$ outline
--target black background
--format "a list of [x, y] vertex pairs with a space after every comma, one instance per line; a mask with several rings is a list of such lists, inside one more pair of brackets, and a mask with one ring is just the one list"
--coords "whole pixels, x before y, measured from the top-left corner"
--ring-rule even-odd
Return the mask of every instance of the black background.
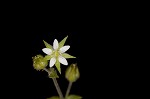
[[[77, 94], [83, 96], [83, 99], [90, 99], [100, 97], [122, 97], [124, 93], [123, 89], [127, 86], [128, 82], [125, 81], [124, 72], [127, 67], [125, 67], [125, 63], [123, 58], [120, 57], [123, 55], [121, 44], [115, 36], [115, 34], [110, 33], [106, 33], [105, 29], [97, 31], [91, 31], [86, 30], [86, 31], [81, 30], [63, 31], [65, 30], [59, 31], [50, 31], [51, 29], [50, 27], [48, 31], [46, 31], [42, 28], [38, 29], [32, 30], [28, 30], [19, 35], [21, 36], [17, 40], [17, 45], [15, 49], [15, 53], [11, 56], [15, 56], [13, 60], [13, 66], [8, 65], [7, 69], [9, 69], [10, 73], [5, 79], [8, 78], [8, 86], [10, 86], [10, 93], [15, 91], [15, 97], [30, 97], [30, 99], [43, 99], [57, 94], [56, 90], [51, 79], [48, 78], [46, 72], [38, 71], [34, 70], [32, 64], [32, 57], [38, 54], [44, 55], [41, 49], [45, 47], [43, 41], [44, 40], [52, 44], [55, 37], [59, 41], [68, 35], [68, 39], [67, 39], [66, 43], [72, 47], [66, 52], [77, 57], [77, 59], [68, 59], [69, 64], [73, 63], [77, 63], [81, 74], [81, 76], [79, 80], [73, 84], [71, 91], [72, 94]], [[64, 94], [68, 83], [64, 76], [65, 71], [66, 67], [62, 65], [62, 75], [58, 81], [62, 90]]]
[[[145, 96], [140, 93], [144, 89], [140, 90], [139, 86], [145, 88], [145, 81], [138, 78], [140, 77], [143, 79], [147, 74], [143, 76], [141, 71], [145, 72], [145, 66], [143, 70], [140, 69], [143, 65], [142, 59], [147, 60], [139, 55], [145, 55], [145, 48], [144, 44], [146, 43], [148, 39], [145, 39], [146, 35], [142, 35], [145, 29], [141, 28], [141, 22], [145, 22], [141, 16], [145, 15], [143, 10], [139, 4], [128, 2], [114, 2], [98, 3], [89, 1], [83, 2], [62, 2], [52, 3], [42, 4], [37, 2], [31, 3], [27, 2], [27, 4], [18, 2], [8, 2], [2, 5], [1, 11], [0, 46], [1, 51], [0, 82], [0, 88], [1, 92], [0, 97], [2, 99], [7, 99], [11, 98], [18, 99], [44, 99], [53, 95], [57, 95], [55, 88], [51, 79], [48, 79], [46, 72], [40, 72], [33, 69], [32, 64], [32, 57], [38, 54], [44, 54], [41, 50], [44, 46], [43, 39], [51, 44], [56, 37], [59, 41], [68, 35], [68, 39], [66, 43], [72, 47], [68, 51], [68, 53], [77, 57], [77, 59], [68, 59], [69, 64], [76, 62], [79, 67], [81, 75], [80, 79], [75, 83], [73, 85], [71, 92], [73, 94], [78, 94], [84, 97], [82, 99], [94, 99], [121, 98]], [[67, 83], [63, 76], [59, 80], [60, 87], [61, 87], [64, 93], [66, 89]], [[62, 69], [66, 70], [66, 67], [62, 65]], [[144, 82], [142, 85], [140, 81]]]
[[[130, 35], [126, 33], [125, 34], [126, 30], [123, 25], [119, 24], [122, 22], [119, 19], [118, 22], [111, 17], [111, 20], [108, 15], [102, 16], [100, 20], [93, 18], [89, 20], [82, 16], [83, 20], [75, 18], [76, 17], [73, 13], [74, 17], [69, 19], [65, 19], [62, 17], [54, 18], [56, 19], [51, 18], [53, 21], [48, 20], [43, 17], [41, 21], [36, 15], [29, 17], [28, 18], [24, 16], [20, 18], [12, 18], [3, 23], [4, 29], [2, 37], [2, 42], [4, 46], [2, 50], [6, 51], [4, 59], [6, 66], [3, 66], [2, 73], [4, 80], [2, 80], [3, 92], [9, 93], [3, 97], [11, 97], [27, 99], [43, 99], [57, 94], [54, 86], [52, 80], [47, 77], [47, 73], [39, 71], [34, 70], [32, 64], [32, 57], [38, 54], [45, 54], [40, 50], [44, 47], [43, 40], [44, 40], [51, 44], [55, 38], [59, 41], [68, 35], [68, 39], [67, 39], [66, 43], [72, 47], [67, 52], [72, 55], [77, 57], [77, 59], [68, 59], [69, 64], [73, 63], [77, 63], [81, 74], [81, 76], [79, 80], [73, 84], [71, 91], [72, 94], [77, 94], [83, 96], [83, 99], [110, 98], [121, 98], [126, 96], [126, 94], [131, 94], [124, 90], [128, 89], [128, 83], [126, 75], [127, 76], [130, 71], [126, 71], [127, 69], [127, 61], [132, 61], [127, 58], [129, 48], [126, 47], [128, 42], [130, 39]], [[63, 75], [58, 81], [62, 90], [64, 94], [68, 83], [65, 79]], [[66, 67], [62, 65], [62, 71], [65, 71]], [[64, 72], [61, 73], [64, 75]]]
[[[101, 91], [102, 95], [110, 92], [114, 90], [112, 89], [113, 85], [113, 81], [115, 77], [113, 75], [116, 73], [111, 71], [114, 67], [108, 65], [113, 61], [110, 61], [112, 57], [111, 56], [108, 47], [104, 46], [108, 42], [107, 40], [109, 39], [105, 38], [105, 35], [100, 35], [103, 36], [106, 40], [104, 40], [105, 44], [103, 43], [102, 39], [93, 39], [94, 36], [90, 36], [92, 33], [90, 35], [85, 33], [85, 35], [79, 31], [63, 32], [56, 32], [34, 31], [32, 32], [33, 36], [31, 50], [32, 50], [31, 57], [39, 53], [44, 55], [42, 51], [40, 50], [44, 47], [45, 47], [42, 41], [43, 39], [52, 44], [54, 39], [56, 38], [60, 41], [61, 40], [68, 35], [68, 40], [67, 38], [66, 44], [70, 45], [71, 47], [69, 51], [68, 49], [68, 53], [77, 57], [77, 59], [68, 59], [69, 64], [73, 63], [77, 63], [79, 67], [81, 73], [81, 77], [78, 81], [74, 83], [71, 92], [73, 94], [78, 94], [84, 97], [84, 99], [88, 98], [89, 97], [93, 97], [93, 95], [98, 94], [96, 93]], [[32, 63], [29, 68], [29, 65], [28, 68], [28, 77], [29, 75], [28, 81], [32, 81], [29, 83], [30, 89], [29, 94], [31, 90], [31, 96], [34, 98], [45, 98], [53, 95], [57, 95], [55, 88], [51, 79], [48, 79], [47, 74], [43, 72], [38, 72], [32, 68]], [[62, 89], [63, 93], [65, 93], [67, 85], [68, 82], [65, 80], [64, 76], [64, 72], [66, 68], [67, 67], [62, 65], [62, 77], [58, 80]], [[110, 45], [106, 45], [109, 46], [110, 48]]]

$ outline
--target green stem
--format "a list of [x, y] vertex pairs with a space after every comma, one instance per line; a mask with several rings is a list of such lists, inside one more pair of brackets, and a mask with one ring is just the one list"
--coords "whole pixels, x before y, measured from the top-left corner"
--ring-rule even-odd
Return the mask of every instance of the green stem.
[[65, 98], [68, 97], [69, 94], [73, 83], [71, 82], [69, 82], [68, 87], [66, 93]]
[[[57, 91], [59, 95], [60, 99], [64, 99], [63, 95], [58, 83], [56, 78], [52, 78], [53, 81]], [[51, 73], [48, 69], [44, 68], [45, 71], [49, 73], [47, 74], [51, 74]]]
[[63, 95], [59, 86], [56, 78], [52, 78], [53, 81], [59, 95], [60, 99], [64, 99], [63, 96]]

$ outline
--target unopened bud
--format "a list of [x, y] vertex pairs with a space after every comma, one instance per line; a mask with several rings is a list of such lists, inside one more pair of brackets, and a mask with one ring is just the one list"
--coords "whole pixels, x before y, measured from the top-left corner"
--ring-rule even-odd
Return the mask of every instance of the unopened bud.
[[77, 64], [71, 64], [66, 70], [66, 74], [65, 75], [66, 79], [70, 82], [75, 82], [80, 76], [79, 70], [77, 66]]
[[41, 55], [36, 55], [38, 56], [33, 57], [33, 65], [34, 69], [38, 70], [42, 70], [43, 69], [48, 65], [48, 61], [44, 59], [45, 58]]

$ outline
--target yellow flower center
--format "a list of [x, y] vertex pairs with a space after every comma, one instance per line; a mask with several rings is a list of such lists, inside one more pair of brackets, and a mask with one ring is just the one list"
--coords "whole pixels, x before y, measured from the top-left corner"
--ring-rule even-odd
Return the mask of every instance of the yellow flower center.
[[55, 50], [52, 55], [52, 57], [54, 57], [58, 58], [58, 57], [60, 54], [58, 50]]
[[59, 52], [57, 51], [55, 51], [55, 56], [58, 57], [59, 56]]

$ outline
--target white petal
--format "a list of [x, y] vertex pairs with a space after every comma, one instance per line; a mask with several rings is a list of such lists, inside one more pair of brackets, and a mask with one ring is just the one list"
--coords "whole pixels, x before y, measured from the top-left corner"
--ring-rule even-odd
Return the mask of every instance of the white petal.
[[43, 48], [42, 51], [47, 54], [50, 55], [52, 54], [52, 50], [48, 48]]
[[53, 47], [55, 50], [58, 49], [59, 45], [57, 39], [55, 39], [53, 43]]
[[53, 57], [53, 59], [52, 57], [49, 63], [49, 66], [52, 67], [53, 67], [56, 62], [56, 58]]
[[70, 47], [69, 45], [67, 46], [65, 46], [61, 47], [59, 51], [61, 52], [59, 53], [63, 53], [67, 51]]
[[64, 65], [68, 65], [68, 63], [66, 59], [64, 57], [60, 56], [58, 58], [59, 62], [63, 64]]

